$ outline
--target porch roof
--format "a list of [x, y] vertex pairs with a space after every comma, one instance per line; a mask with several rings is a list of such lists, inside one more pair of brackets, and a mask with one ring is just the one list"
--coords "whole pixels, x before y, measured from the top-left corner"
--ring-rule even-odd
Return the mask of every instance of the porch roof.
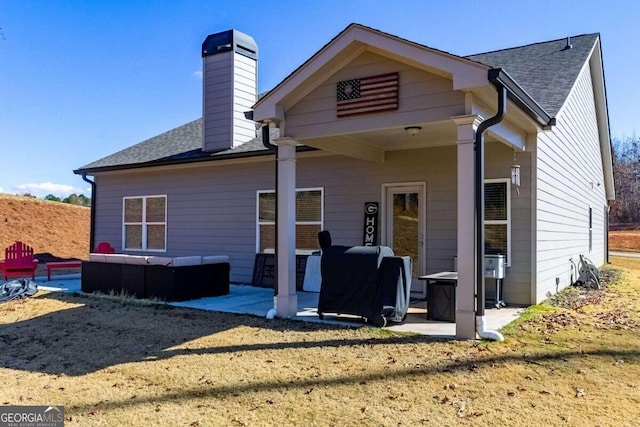
[[[256, 107], [269, 100], [275, 92], [281, 90], [287, 91], [298, 86], [283, 87], [288, 82], [296, 83], [292, 79], [314, 58], [351, 28], [355, 28], [399, 43], [395, 46], [407, 46], [415, 51], [425, 52], [439, 64], [433, 65], [448, 68], [450, 73], [460, 72], [459, 68], [478, 72], [469, 77], [459, 77], [457, 87], [487, 84], [487, 70], [494, 67], [503, 68], [534, 102], [538, 103], [551, 117], [555, 116], [563, 105], [580, 71], [590, 56], [599, 38], [599, 34], [586, 34], [570, 38], [572, 49], [566, 49], [567, 39], [561, 39], [463, 57], [435, 49], [366, 27], [353, 23], [342, 32], [277, 86], [258, 101]], [[107, 171], [221, 160], [246, 157], [263, 156], [273, 154], [262, 145], [261, 138], [256, 137], [237, 147], [217, 152], [206, 152], [202, 150], [202, 119], [195, 120], [88, 164], [73, 172], [77, 174], [91, 174]], [[430, 129], [430, 135], [451, 134], [452, 126], [442, 122]], [[377, 130], [375, 135], [369, 137], [372, 143], [376, 139], [388, 138], [387, 131]], [[272, 139], [278, 136], [278, 129], [272, 129]], [[309, 150], [313, 148], [304, 146], [297, 150]]]

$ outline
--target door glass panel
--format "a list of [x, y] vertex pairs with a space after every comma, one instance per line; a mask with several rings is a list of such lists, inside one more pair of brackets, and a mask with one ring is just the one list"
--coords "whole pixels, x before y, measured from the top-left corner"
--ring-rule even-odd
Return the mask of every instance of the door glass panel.
[[393, 193], [393, 244], [392, 248], [396, 256], [409, 256], [413, 259], [414, 271], [419, 264], [419, 238], [420, 234], [419, 229], [419, 193], [415, 192], [409, 192], [405, 193]]

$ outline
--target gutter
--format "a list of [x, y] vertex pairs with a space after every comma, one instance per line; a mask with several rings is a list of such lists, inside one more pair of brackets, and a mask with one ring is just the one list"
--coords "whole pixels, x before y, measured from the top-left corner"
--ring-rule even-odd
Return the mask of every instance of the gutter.
[[528, 115], [544, 128], [547, 129], [552, 126], [556, 126], [556, 119], [548, 114], [544, 108], [539, 105], [506, 71], [500, 68], [497, 68], [488, 70], [488, 79], [497, 89], [499, 85], [507, 89], [507, 97], [524, 111]]
[[91, 185], [91, 193], [90, 230], [90, 245], [89, 252], [92, 252], [95, 247], [95, 230], [96, 208], [96, 203], [97, 187], [95, 182], [88, 179], [86, 173], [82, 173], [82, 179]]
[[[103, 172], [130, 170], [163, 166], [168, 166], [185, 164], [189, 164], [220, 161], [247, 158], [261, 157], [273, 155], [273, 151], [262, 150], [256, 151], [240, 152], [225, 154], [217, 154], [197, 157], [165, 160], [161, 159], [142, 163], [138, 163], [124, 164], [91, 168], [82, 168], [74, 170], [74, 174], [82, 175], [83, 174], [91, 174]], [[317, 151], [317, 149], [312, 147], [302, 145], [295, 148], [297, 153], [304, 152]]]

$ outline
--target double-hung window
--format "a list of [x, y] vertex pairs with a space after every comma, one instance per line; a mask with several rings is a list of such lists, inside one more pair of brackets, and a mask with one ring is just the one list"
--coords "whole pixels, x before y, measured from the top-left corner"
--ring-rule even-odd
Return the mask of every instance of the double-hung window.
[[495, 255], [500, 254], [506, 256], [507, 265], [511, 265], [511, 207], [509, 179], [489, 179], [485, 181], [485, 253]]
[[[322, 229], [324, 216], [323, 189], [318, 188], [296, 189], [296, 249], [303, 252], [319, 249], [318, 234]], [[275, 248], [276, 197], [276, 193], [272, 191], [257, 191], [257, 252], [274, 252]]]
[[125, 250], [154, 251], [166, 251], [166, 196], [162, 195], [158, 196], [125, 197], [123, 200], [123, 247]]

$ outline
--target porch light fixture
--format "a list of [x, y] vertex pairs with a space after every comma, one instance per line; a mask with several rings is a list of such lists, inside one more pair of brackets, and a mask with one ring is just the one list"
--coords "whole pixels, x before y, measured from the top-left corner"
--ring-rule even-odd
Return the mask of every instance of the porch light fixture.
[[514, 149], [514, 161], [512, 166], [511, 167], [511, 182], [513, 186], [519, 187], [520, 185], [520, 167], [521, 166], [516, 163], [516, 153]]
[[409, 127], [405, 127], [404, 129], [409, 135], [414, 136], [422, 129], [420, 126], [407, 126]]
[[520, 166], [515, 164], [511, 166], [511, 183], [516, 186], [520, 187]]

